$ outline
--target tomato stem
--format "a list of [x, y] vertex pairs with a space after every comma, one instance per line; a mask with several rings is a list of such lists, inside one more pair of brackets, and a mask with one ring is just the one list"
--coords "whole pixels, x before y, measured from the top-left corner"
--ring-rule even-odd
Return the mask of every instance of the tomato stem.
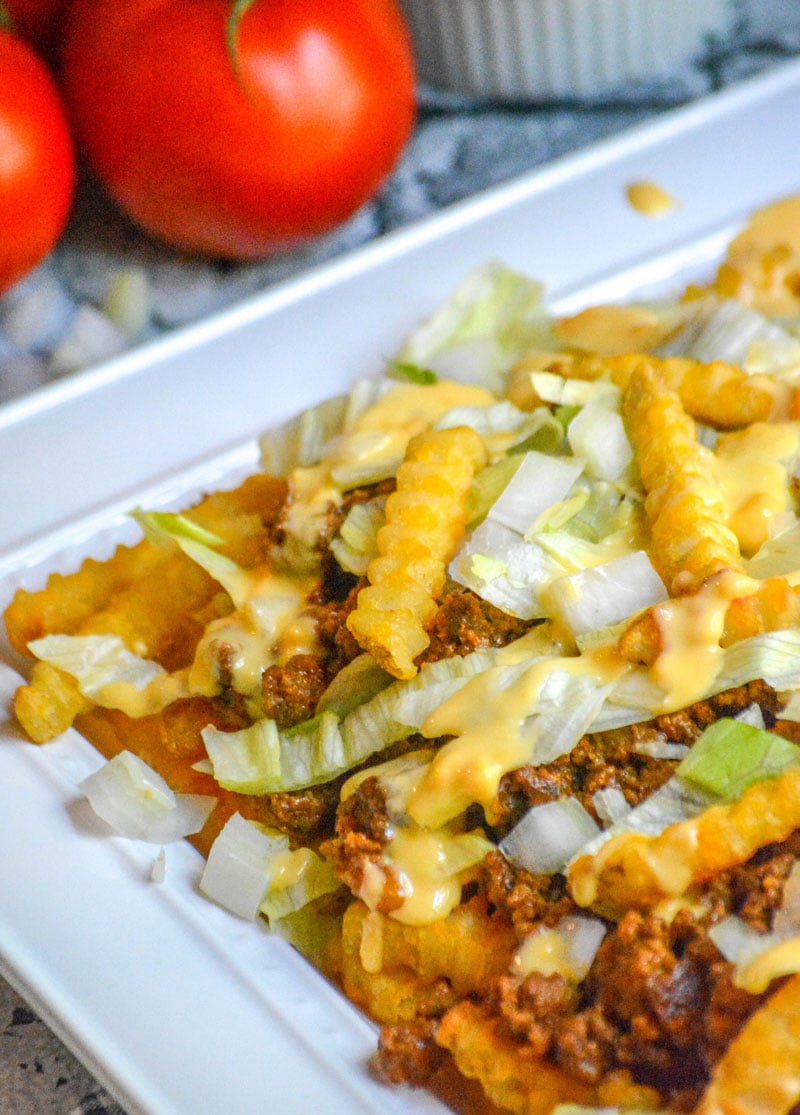
[[242, 18], [255, 0], [234, 0], [226, 25], [226, 43], [228, 55], [237, 80], [242, 84], [242, 73], [240, 63], [238, 37]]
[[4, 0], [0, 0], [0, 30], [4, 30], [12, 32], [16, 30], [15, 22]]

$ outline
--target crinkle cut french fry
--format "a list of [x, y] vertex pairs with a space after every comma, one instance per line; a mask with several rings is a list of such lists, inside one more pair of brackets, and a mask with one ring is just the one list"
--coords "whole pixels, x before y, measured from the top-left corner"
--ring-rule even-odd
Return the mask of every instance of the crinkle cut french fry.
[[[767, 375], [749, 375], [736, 366], [719, 360], [703, 363], [687, 357], [660, 358], [648, 356], [646, 360], [666, 387], [677, 394], [686, 412], [697, 420], [721, 429], [743, 428], [755, 422], [767, 421], [788, 412], [791, 389], [785, 384]], [[624, 390], [643, 359], [634, 353], [606, 359], [612, 381]]]
[[678, 395], [687, 413], [697, 420], [720, 429], [744, 428], [752, 423], [789, 415], [794, 391], [787, 385], [765, 374], [749, 375], [736, 366], [723, 361], [704, 363], [685, 357], [661, 358], [634, 353], [605, 357], [564, 353], [553, 355], [545, 364], [536, 353], [519, 361], [510, 375], [509, 395], [516, 404], [527, 410], [541, 403], [530, 386], [530, 372], [551, 371], [567, 379], [595, 380], [606, 378], [624, 390], [632, 375], [645, 358], [667, 388]]
[[115, 594], [125, 589], [134, 579], [160, 560], [158, 549], [144, 541], [134, 547], [119, 547], [112, 559], [105, 561], [87, 559], [78, 571], [67, 575], [56, 573], [49, 578], [46, 588], [35, 592], [19, 589], [6, 610], [4, 617], [11, 645], [21, 654], [26, 654], [28, 642], [53, 632], [72, 634], [91, 615], [103, 609]]
[[33, 742], [44, 743], [60, 735], [71, 726], [76, 716], [90, 708], [92, 703], [81, 694], [73, 678], [46, 662], [37, 662], [33, 667], [29, 684], [18, 687], [14, 697], [14, 709], [16, 717], [26, 734]]
[[733, 601], [726, 612], [722, 645], [726, 646], [762, 632], [780, 630], [800, 625], [800, 586], [791, 585], [784, 577], [773, 577], [759, 583], [754, 594]]
[[[112, 557], [104, 561], [87, 559], [77, 571], [69, 574], [53, 574], [44, 589], [37, 591], [18, 590], [4, 615], [10, 641], [16, 650], [25, 655], [29, 641], [53, 632], [73, 634], [79, 631], [84, 623], [110, 606], [117, 597], [140, 579], [149, 575], [164, 564], [177, 560], [180, 552], [175, 547], [162, 547], [144, 540], [133, 547], [118, 547]], [[285, 481], [255, 473], [232, 491], [222, 491], [208, 496], [185, 515], [226, 540], [220, 551], [244, 565], [251, 565], [263, 559], [265, 544], [265, 527], [275, 516], [285, 496]]]
[[622, 413], [636, 456], [643, 485], [647, 493], [646, 509], [651, 525], [650, 556], [672, 595], [695, 593], [710, 577], [722, 572], [744, 572], [738, 540], [726, 524], [723, 494], [709, 464], [709, 452], [697, 441], [694, 424], [683, 408], [677, 394], [665, 387], [650, 362], [644, 358], [633, 371], [623, 392]]
[[559, 1103], [594, 1104], [598, 1098], [596, 1091], [588, 1085], [576, 1079], [559, 1066], [534, 1055], [531, 1047], [515, 1041], [503, 1031], [500, 1019], [466, 999], [445, 1014], [437, 1030], [436, 1042], [451, 1053], [460, 1072], [468, 1078], [478, 1080], [489, 1099], [503, 1109], [518, 1115], [549, 1115]]
[[460, 537], [466, 521], [466, 497], [476, 471], [486, 463], [486, 448], [480, 436], [468, 426], [422, 433], [410, 441], [404, 462], [397, 471], [396, 489], [386, 500], [386, 522], [377, 537], [378, 555], [368, 567], [369, 585], [362, 589], [346, 624], [360, 645], [389, 672], [400, 678], [410, 678], [417, 672], [413, 660], [430, 644], [425, 627], [436, 612], [436, 600], [445, 583], [446, 564]]
[[[406, 925], [389, 916], [369, 912], [362, 902], [352, 903], [345, 915], [343, 930], [343, 981], [348, 994], [354, 993], [365, 1008], [381, 1023], [412, 1019], [414, 1004], [421, 1005], [430, 997], [430, 988], [444, 977], [458, 998], [486, 990], [493, 979], [509, 970], [517, 944], [516, 934], [511, 926], [499, 917], [490, 917], [481, 901], [476, 900], [456, 907], [446, 918], [422, 926]], [[367, 972], [362, 961], [361, 950], [366, 925], [377, 936], [381, 971]]]
[[800, 976], [793, 976], [751, 1015], [713, 1070], [711, 1081], [693, 1115], [783, 1115], [795, 1109], [800, 1097]]
[[790, 769], [775, 778], [750, 786], [738, 801], [711, 807], [696, 817], [673, 824], [656, 836], [635, 832], [623, 832], [612, 838], [593, 855], [583, 855], [573, 862], [568, 872], [569, 887], [577, 903], [615, 914], [630, 908], [650, 908], [666, 897], [681, 897], [692, 885], [709, 880], [721, 872], [746, 862], [761, 848], [786, 839], [800, 824], [800, 769]]
[[[54, 631], [72, 634], [117, 634], [133, 652], [158, 660], [169, 671], [189, 664], [207, 618], [204, 611], [220, 590], [217, 582], [173, 544], [159, 545], [144, 539], [134, 550], [120, 548], [104, 563], [86, 562], [78, 572], [65, 577], [51, 578], [44, 590], [34, 593], [18, 592], [6, 617], [12, 642], [24, 650], [32, 637]], [[284, 482], [257, 474], [232, 491], [211, 494], [186, 515], [226, 539], [222, 551], [245, 566], [263, 558], [268, 523], [276, 516], [286, 489]], [[15, 713], [26, 732], [36, 742], [45, 742], [69, 728], [74, 716], [88, 705], [72, 679], [57, 669], [39, 662], [33, 668], [29, 684], [20, 688], [15, 698]], [[102, 588], [95, 592], [86, 589], [97, 573]]]
[[[726, 610], [721, 645], [726, 647], [745, 639], [765, 632], [782, 630], [800, 625], [800, 586], [791, 585], [784, 577], [773, 577], [757, 584], [751, 594], [732, 599]], [[659, 609], [649, 609], [638, 616], [628, 625], [620, 637], [618, 647], [621, 655], [627, 661], [651, 667], [665, 648], [665, 643], [659, 623]]]

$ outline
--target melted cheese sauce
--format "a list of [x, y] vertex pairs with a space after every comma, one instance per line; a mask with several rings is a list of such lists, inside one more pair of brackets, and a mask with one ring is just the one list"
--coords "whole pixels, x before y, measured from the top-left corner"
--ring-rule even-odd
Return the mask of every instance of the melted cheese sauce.
[[483, 387], [443, 379], [429, 385], [408, 384], [400, 383], [389, 390], [376, 402], [366, 409], [353, 424], [353, 432], [403, 430], [409, 438], [421, 432], [444, 415], [449, 410], [463, 406], [488, 406], [496, 401], [495, 396]]
[[626, 195], [631, 206], [641, 215], [652, 218], [662, 217], [675, 209], [678, 205], [677, 199], [658, 183], [648, 180], [638, 180], [629, 184], [626, 191]]
[[721, 293], [732, 295], [752, 304], [764, 313], [777, 315], [796, 314], [800, 308], [800, 292], [797, 281], [800, 264], [800, 196], [790, 196], [762, 209], [752, 216], [744, 230], [730, 244], [725, 262], [720, 269], [716, 285]]
[[195, 694], [213, 696], [220, 692], [223, 684], [231, 684], [237, 692], [248, 698], [259, 699], [263, 671], [273, 664], [282, 664], [297, 653], [313, 653], [318, 649], [313, 621], [303, 614], [306, 600], [317, 579], [306, 574], [294, 577], [264, 571], [252, 576], [249, 595], [244, 605], [232, 613], [209, 624], [197, 648], [189, 679], [190, 690]]
[[775, 979], [800, 972], [800, 937], [795, 937], [776, 943], [756, 956], [735, 972], [734, 981], [736, 985], [752, 994], [758, 995], [763, 993]]
[[575, 677], [583, 675], [606, 682], [616, 680], [631, 667], [612, 649], [604, 648], [574, 657], [552, 657], [535, 660], [509, 683], [504, 662], [472, 679], [458, 692], [446, 700], [424, 723], [422, 733], [430, 738], [448, 734], [456, 737], [441, 748], [410, 793], [407, 807], [410, 815], [419, 825], [435, 827], [457, 816], [473, 801], [490, 807], [503, 775], [530, 761], [533, 743], [530, 726], [525, 724], [546, 684], [559, 672]]
[[654, 611], [663, 643], [663, 648], [651, 670], [653, 678], [664, 692], [663, 711], [670, 711], [687, 706], [704, 697], [711, 687], [719, 672], [722, 654], [720, 644], [728, 608], [733, 600], [751, 594], [757, 586], [751, 579], [735, 574], [724, 574], [713, 579], [694, 595], [670, 600], [656, 607]]
[[386, 850], [386, 860], [399, 884], [403, 902], [398, 910], [393, 911], [393, 917], [406, 924], [415, 925], [427, 924], [444, 917], [460, 902], [462, 886], [460, 874], [449, 873], [447, 867], [449, 857], [447, 845], [452, 836], [445, 830], [430, 831], [406, 826], [398, 827]]
[[555, 335], [568, 346], [603, 356], [651, 350], [664, 341], [674, 328], [674, 323], [661, 317], [648, 308], [626, 305], [601, 305], [588, 308], [572, 316], [560, 320], [553, 326]]
[[800, 422], [777, 423], [755, 423], [746, 429], [720, 436], [712, 460], [712, 469], [723, 493], [727, 522], [736, 535], [745, 556], [752, 556], [771, 535], [771, 525], [779, 515], [781, 524], [785, 527], [786, 513], [794, 513], [791, 470], [800, 455]]
[[430, 385], [398, 383], [360, 414], [347, 431], [332, 442], [321, 463], [312, 467], [295, 469], [290, 478], [291, 501], [285, 517], [286, 541], [281, 549], [282, 565], [287, 569], [312, 571], [319, 568], [318, 544], [330, 510], [341, 503], [343, 492], [364, 483], [372, 483], [392, 476], [402, 462], [410, 439], [426, 429], [451, 409], [463, 406], [488, 406], [496, 401], [494, 395], [483, 387], [442, 380]]
[[99, 706], [120, 710], [130, 717], [137, 718], [158, 713], [175, 701], [191, 695], [188, 679], [188, 671], [180, 671], [170, 674], [166, 673], [153, 679], [144, 689], [139, 689], [129, 682], [117, 681], [105, 685], [93, 696]]

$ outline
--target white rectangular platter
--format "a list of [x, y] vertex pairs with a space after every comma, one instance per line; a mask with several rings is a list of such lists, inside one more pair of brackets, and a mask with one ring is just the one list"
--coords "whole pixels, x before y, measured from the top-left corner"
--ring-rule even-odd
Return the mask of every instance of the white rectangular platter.
[[[73, 568], [86, 553], [102, 556], [126, 531], [126, 508], [183, 501], [254, 466], [256, 434], [360, 376], [380, 370], [409, 330], [434, 309], [471, 268], [493, 257], [545, 281], [553, 304], [563, 309], [681, 286], [687, 278], [709, 274], [727, 240], [750, 211], [781, 195], [800, 191], [800, 145], [793, 131], [800, 116], [800, 62], [791, 64], [459, 205], [184, 332], [0, 409], [0, 608], [19, 584], [38, 586], [49, 570]], [[195, 893], [201, 859], [187, 843], [168, 848], [166, 882], [151, 881], [154, 848], [110, 837], [87, 814], [74, 787], [99, 759], [74, 732], [40, 749], [22, 741], [7, 708], [19, 678], [10, 649], [0, 643], [0, 968], [132, 1115], [286, 1115], [433, 1112], [442, 1108], [425, 1094], [384, 1088], [366, 1070], [376, 1030], [281, 941], [222, 912]], [[661, 220], [646, 219], [627, 203], [626, 186], [639, 178], [654, 179], [681, 203]]]

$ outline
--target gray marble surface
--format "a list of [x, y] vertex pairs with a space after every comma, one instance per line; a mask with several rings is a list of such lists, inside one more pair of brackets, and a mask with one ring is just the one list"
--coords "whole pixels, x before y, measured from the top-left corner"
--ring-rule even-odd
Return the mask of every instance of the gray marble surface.
[[[235, 267], [182, 258], [146, 239], [115, 212], [89, 178], [83, 180], [70, 227], [56, 251], [30, 278], [0, 300], [0, 401], [17, 397], [45, 383], [229, 305], [319, 263], [513, 176], [800, 54], [800, 4], [792, 0], [755, 0], [742, 4], [743, 22], [733, 41], [717, 45], [701, 63], [654, 87], [621, 90], [611, 102], [576, 105], [505, 106], [466, 102], [427, 88], [420, 91], [419, 124], [403, 159], [379, 196], [332, 237], [299, 254], [258, 265]], [[10, 986], [0, 979], [0, 1115], [123, 1115], [120, 1109]], [[119, 282], [132, 282], [142, 295], [139, 314], [122, 322], [110, 312], [110, 296]]]

